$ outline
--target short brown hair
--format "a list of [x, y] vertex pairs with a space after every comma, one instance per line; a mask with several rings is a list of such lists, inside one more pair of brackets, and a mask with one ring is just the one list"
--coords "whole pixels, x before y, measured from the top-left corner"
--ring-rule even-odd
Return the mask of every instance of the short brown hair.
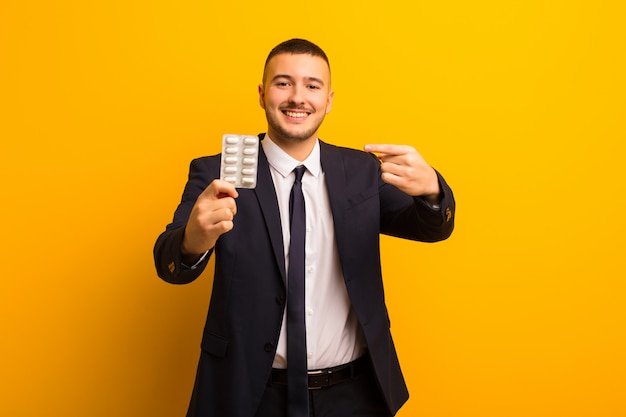
[[327, 56], [321, 48], [315, 44], [307, 40], [295, 38], [283, 42], [273, 48], [270, 52], [265, 62], [263, 76], [263, 80], [265, 80], [265, 76], [268, 64], [272, 57], [281, 54], [305, 54], [320, 57], [327, 63], [330, 71], [330, 64]]

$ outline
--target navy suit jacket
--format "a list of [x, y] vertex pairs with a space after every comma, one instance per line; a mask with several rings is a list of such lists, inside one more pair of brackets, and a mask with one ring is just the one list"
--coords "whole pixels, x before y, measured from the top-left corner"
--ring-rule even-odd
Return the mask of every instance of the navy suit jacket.
[[[260, 146], [257, 185], [255, 189], [240, 189], [233, 229], [219, 238], [211, 254], [215, 259], [214, 283], [201, 345], [201, 354], [188, 417], [253, 417], [263, 394], [269, 378], [279, 337], [286, 297], [284, 252], [278, 205], [267, 159]], [[379, 238], [381, 233], [414, 240], [432, 242], [446, 239], [453, 230], [455, 205], [452, 192], [438, 173], [443, 198], [440, 210], [434, 210], [420, 198], [411, 197], [382, 181], [379, 161], [375, 156], [361, 151], [333, 146], [320, 141], [320, 156], [330, 200], [338, 252], [349, 297], [363, 331], [375, 373], [391, 414], [395, 413], [409, 397], [390, 332], [390, 323], [385, 303], [380, 261]], [[167, 282], [181, 284], [191, 282], [199, 276], [208, 262], [208, 256], [197, 269], [191, 270], [181, 265], [180, 249], [185, 225], [196, 199], [212, 180], [219, 178], [220, 155], [196, 159], [191, 164], [189, 178], [172, 222], [158, 238], [154, 250], [157, 273]]]

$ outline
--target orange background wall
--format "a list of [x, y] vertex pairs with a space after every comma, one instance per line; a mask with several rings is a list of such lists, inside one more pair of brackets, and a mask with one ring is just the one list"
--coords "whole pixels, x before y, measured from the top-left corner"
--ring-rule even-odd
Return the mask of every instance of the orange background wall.
[[266, 128], [256, 91], [266, 54], [276, 43], [291, 37], [306, 37], [327, 49], [333, 68], [335, 103], [320, 136], [327, 141], [360, 148], [367, 142], [407, 143], [416, 147], [453, 185], [458, 202], [457, 230], [449, 241], [433, 245], [383, 239], [384, 268], [392, 326], [412, 396], [400, 417], [626, 417], [625, 219], [626, 11], [622, 1], [404, 1], [233, 2], [136, 0], [82, 1], [3, 0], [0, 4], [0, 215], [2, 220], [0, 298], [0, 416], [142, 416], [183, 416], [191, 390], [211, 283], [209, 272], [191, 285], [175, 287], [158, 280], [152, 264], [152, 245], [177, 206], [191, 158], [218, 152], [222, 133], [258, 133]]

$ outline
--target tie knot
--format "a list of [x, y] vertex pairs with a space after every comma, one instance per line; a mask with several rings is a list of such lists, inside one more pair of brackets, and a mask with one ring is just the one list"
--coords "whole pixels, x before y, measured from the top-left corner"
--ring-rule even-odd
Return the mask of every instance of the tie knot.
[[306, 171], [306, 167], [302, 165], [298, 165], [294, 170], [295, 174], [295, 182], [301, 182], [303, 176], [305, 171]]

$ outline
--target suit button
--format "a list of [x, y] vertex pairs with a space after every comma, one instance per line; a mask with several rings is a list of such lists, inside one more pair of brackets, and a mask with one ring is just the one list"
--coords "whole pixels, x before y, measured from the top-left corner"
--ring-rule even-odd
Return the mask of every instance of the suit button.
[[284, 305], [285, 303], [285, 296], [283, 295], [278, 295], [275, 300], [276, 300], [276, 303], [280, 305]]
[[264, 345], [264, 350], [269, 353], [274, 351], [274, 345], [272, 343], [268, 342]]

